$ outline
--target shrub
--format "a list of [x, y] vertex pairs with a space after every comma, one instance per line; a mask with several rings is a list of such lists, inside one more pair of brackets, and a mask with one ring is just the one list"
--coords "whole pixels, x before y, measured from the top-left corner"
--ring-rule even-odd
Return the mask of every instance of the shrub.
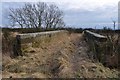
[[91, 44], [89, 45], [90, 49], [94, 54], [93, 55], [95, 58], [96, 59], [100, 62], [101, 62], [106, 66], [114, 68], [112, 67], [118, 67], [118, 55], [120, 55], [120, 35], [115, 33], [108, 33], [110, 34], [105, 34], [107, 37], [107, 41], [105, 42], [96, 42], [98, 43], [94, 42], [93, 42], [92, 46]]

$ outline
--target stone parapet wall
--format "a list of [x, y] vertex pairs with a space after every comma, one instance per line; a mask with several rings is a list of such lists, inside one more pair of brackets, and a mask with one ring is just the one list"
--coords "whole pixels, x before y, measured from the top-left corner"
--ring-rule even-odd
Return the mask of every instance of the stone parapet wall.
[[46, 42], [52, 38], [53, 37], [61, 35], [68, 34], [68, 31], [64, 30], [59, 30], [55, 31], [50, 31], [44, 32], [32, 33], [20, 34], [16, 35], [16, 39], [15, 43], [13, 47], [14, 47], [13, 50], [14, 48], [13, 52], [14, 50], [14, 55], [17, 56], [23, 56], [23, 51], [22, 51], [24, 48], [29, 46], [29, 47], [36, 43], [38, 43], [38, 44], [44, 41], [45, 42]]
[[107, 37], [96, 33], [92, 32], [88, 30], [87, 30], [85, 31], [84, 32], [85, 37], [88, 41], [92, 41], [103, 42], [107, 41]]

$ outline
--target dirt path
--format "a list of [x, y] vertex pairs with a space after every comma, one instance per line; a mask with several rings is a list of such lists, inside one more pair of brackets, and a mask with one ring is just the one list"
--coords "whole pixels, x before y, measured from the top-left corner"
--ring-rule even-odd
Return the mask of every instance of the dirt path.
[[[52, 70], [54, 69], [54, 65], [55, 67], [59, 65], [59, 62], [54, 62], [55, 60], [56, 58], [56, 60], [60, 58], [63, 54], [69, 53], [70, 51], [74, 51], [74, 46], [72, 42], [72, 41], [77, 39], [79, 34], [73, 34], [69, 35], [63, 35], [58, 37], [54, 39], [53, 38], [51, 42], [47, 44], [42, 44], [44, 45], [38, 48], [30, 48], [26, 51], [25, 56], [21, 57], [18, 57], [14, 59], [2, 60], [4, 61], [3, 65], [5, 66], [3, 73], [3, 77], [11, 77], [9, 76], [16, 77], [50, 77], [54, 76]], [[69, 57], [68, 55], [65, 56]]]
[[21, 57], [18, 57], [14, 59], [5, 59], [3, 60], [3, 64], [4, 68], [2, 72], [3, 73], [3, 77], [6, 78], [12, 77], [15, 78], [60, 78], [79, 78], [84, 77], [88, 78], [99, 77], [103, 77], [103, 78], [108, 76], [109, 77], [116, 77], [116, 74], [112, 75], [112, 71], [102, 66], [101, 64], [97, 63], [93, 63], [88, 57], [88, 47], [86, 43], [83, 39], [82, 34], [77, 34], [73, 33], [71, 34], [58, 36], [57, 38], [52, 39], [49, 43], [45, 44], [44, 44], [38, 48], [34, 48], [32, 47], [27, 50], [26, 51], [25, 56]]

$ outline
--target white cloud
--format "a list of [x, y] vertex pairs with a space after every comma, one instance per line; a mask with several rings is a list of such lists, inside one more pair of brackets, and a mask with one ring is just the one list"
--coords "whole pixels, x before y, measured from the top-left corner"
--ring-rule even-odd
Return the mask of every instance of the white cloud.
[[38, 1], [47, 2], [54, 2], [59, 5], [60, 5], [64, 6], [60, 8], [73, 9], [81, 9], [88, 10], [92, 11], [99, 8], [104, 8], [108, 6], [116, 6], [118, 4], [119, 0], [4, 0], [6, 1], [2, 0], [2, 2], [40, 2]]
[[60, 8], [65, 12], [64, 21], [65, 19], [66, 24], [70, 25], [81, 26], [82, 26], [83, 23], [83, 26], [89, 26], [87, 27], [91, 26], [89, 25], [94, 26], [98, 24], [111, 26], [113, 25], [109, 23], [111, 23], [111, 16], [113, 19], [114, 17], [116, 21], [117, 19], [117, 9], [118, 11], [117, 7], [119, 0], [4, 0], [6, 1], [2, 0], [2, 2], [40, 2], [38, 1], [45, 2], [52, 2], [56, 3], [59, 7]]

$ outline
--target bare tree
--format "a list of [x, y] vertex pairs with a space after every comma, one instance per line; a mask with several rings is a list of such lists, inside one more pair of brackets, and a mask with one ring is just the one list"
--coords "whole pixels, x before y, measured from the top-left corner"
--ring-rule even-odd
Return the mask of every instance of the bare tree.
[[113, 26], [115, 31], [116, 21], [113, 21]]
[[54, 4], [47, 4], [43, 2], [40, 2], [35, 4], [27, 3], [21, 8], [11, 9], [10, 8], [9, 18], [14, 26], [20, 26], [22, 28], [40, 28], [42, 27], [49, 28], [64, 27], [65, 25], [65, 24], [63, 20], [63, 12]]
[[116, 24], [116, 21], [111, 18], [111, 19], [113, 23], [113, 27], [115, 31]]
[[44, 17], [45, 21], [46, 28], [53, 28], [60, 27], [64, 27], [65, 25], [63, 21], [63, 12], [60, 10], [59, 9], [56, 5], [53, 4], [51, 5], [47, 8], [47, 12], [45, 14], [45, 19]]

